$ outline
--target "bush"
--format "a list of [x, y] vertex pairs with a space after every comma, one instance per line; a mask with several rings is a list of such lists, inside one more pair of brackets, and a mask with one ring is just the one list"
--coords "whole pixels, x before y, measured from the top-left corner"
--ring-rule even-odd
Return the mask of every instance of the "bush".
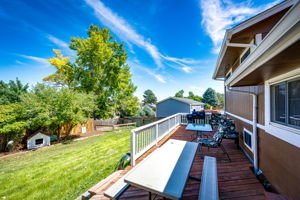
[[205, 104], [204, 108], [206, 109], [204, 110], [211, 110], [212, 108], [212, 106], [208, 104]]
[[155, 114], [155, 112], [148, 106], [144, 106], [143, 108], [143, 112], [144, 111], [146, 116], [154, 116]]
[[56, 135], [52, 135], [51, 137], [50, 135], [50, 142], [53, 142], [58, 140], [58, 137]]
[[143, 110], [139, 110], [137, 114], [137, 116], [142, 117], [146, 115], [146, 114]]

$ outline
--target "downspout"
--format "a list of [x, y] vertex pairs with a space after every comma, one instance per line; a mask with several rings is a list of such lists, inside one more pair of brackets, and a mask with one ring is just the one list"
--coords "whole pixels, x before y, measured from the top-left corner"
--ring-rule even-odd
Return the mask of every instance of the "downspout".
[[254, 170], [255, 174], [257, 174], [259, 170], [258, 163], [257, 145], [257, 108], [258, 110], [257, 101], [257, 95], [256, 93], [243, 91], [238, 90], [234, 90], [230, 87], [225, 86], [228, 91], [249, 94], [252, 96], [253, 100], [252, 110], [253, 110], [253, 118], [252, 122], [253, 122], [252, 126], [253, 126], [252, 140], [252, 144], [254, 144], [253, 149], [253, 154], [254, 160], [253, 158], [254, 166]]

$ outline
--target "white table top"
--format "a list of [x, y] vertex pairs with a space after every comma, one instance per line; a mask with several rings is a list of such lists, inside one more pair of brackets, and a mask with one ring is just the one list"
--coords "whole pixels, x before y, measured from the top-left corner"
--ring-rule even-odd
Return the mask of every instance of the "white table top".
[[165, 144], [156, 150], [135, 167], [125, 176], [124, 181], [134, 186], [159, 195], [172, 199], [179, 199], [181, 198], [187, 181], [189, 177], [189, 173], [192, 166], [195, 155], [197, 150], [198, 144], [196, 143], [171, 139]]

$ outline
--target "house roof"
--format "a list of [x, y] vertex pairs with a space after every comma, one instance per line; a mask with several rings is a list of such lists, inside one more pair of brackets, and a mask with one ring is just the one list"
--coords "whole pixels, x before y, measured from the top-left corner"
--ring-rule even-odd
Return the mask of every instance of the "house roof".
[[295, 4], [298, 0], [287, 0], [283, 2], [278, 4], [273, 7], [266, 10], [233, 27], [234, 28], [228, 29], [226, 30], [225, 34], [218, 57], [213, 75], [213, 79], [223, 78], [226, 76], [221, 71], [225, 69], [222, 69], [227, 67], [222, 63], [228, 52], [229, 51], [233, 49], [227, 46], [229, 45], [227, 45], [234, 36], [237, 35], [250, 27], [251, 27], [258, 23], [271, 17], [280, 12], [281, 12]]
[[37, 133], [36, 133], [30, 136], [30, 138], [29, 136], [27, 140], [29, 140], [35, 136], [38, 135], [44, 135], [48, 137], [51, 137], [49, 135], [39, 132]]
[[195, 105], [205, 105], [205, 103], [204, 103], [190, 99], [186, 98], [174, 97], [169, 97], [167, 98], [162, 100], [156, 103], [159, 104], [167, 100], [171, 99], [182, 102], [186, 104], [197, 106]]

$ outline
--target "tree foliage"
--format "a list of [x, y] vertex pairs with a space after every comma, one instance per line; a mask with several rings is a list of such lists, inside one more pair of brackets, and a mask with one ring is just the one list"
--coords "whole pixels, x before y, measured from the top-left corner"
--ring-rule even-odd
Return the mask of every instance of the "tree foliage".
[[203, 100], [205, 104], [206, 103], [210, 105], [214, 106], [218, 105], [218, 101], [216, 93], [214, 89], [210, 88], [209, 88], [204, 92], [203, 96]]
[[143, 116], [155, 116], [155, 112], [148, 106], [147, 105], [143, 106], [141, 110], [138, 111], [137, 115], [142, 117]]
[[56, 56], [48, 61], [56, 68], [56, 72], [48, 76], [44, 80], [81, 91], [88, 92], [93, 92], [96, 96], [97, 109], [94, 113], [95, 117], [106, 118], [116, 115], [124, 115], [136, 113], [138, 106], [138, 99], [133, 94], [136, 89], [131, 80], [130, 68], [126, 64], [127, 54], [122, 43], [118, 44], [117, 42], [106, 28], [99, 29], [98, 26], [91, 25], [87, 32], [88, 37], [86, 39], [82, 38], [71, 38], [70, 48], [76, 52], [76, 57], [73, 63], [69, 57], [63, 57], [60, 51], [55, 50]]
[[194, 94], [193, 92], [189, 91], [189, 94], [187, 98], [186, 96], [186, 98], [201, 102], [203, 101], [202, 97]]
[[52, 58], [48, 60], [50, 64], [56, 67], [56, 72], [53, 74], [51, 74], [43, 79], [44, 81], [57, 83], [56, 84], [59, 86], [67, 86], [70, 88], [75, 88], [77, 84], [76, 75], [77, 69], [78, 71], [77, 66], [70, 62], [71, 58], [72, 57], [63, 57], [61, 50], [54, 49], [55, 57]]
[[18, 104], [10, 104], [8, 105], [0, 105], [0, 136], [4, 137], [4, 142], [2, 146], [1, 150], [4, 150], [8, 141], [13, 140], [14, 144], [19, 140], [21, 139], [22, 134], [25, 130], [27, 126], [27, 124], [23, 117], [22, 111], [22, 107]]
[[119, 75], [118, 79], [119, 85], [115, 91], [114, 90], [113, 102], [112, 100], [113, 106], [111, 105], [110, 109], [111, 109], [110, 113], [112, 113], [109, 115], [118, 115], [122, 117], [125, 116], [132, 116], [136, 115], [137, 111], [138, 111], [140, 106], [138, 101], [139, 101], [138, 97], [134, 96], [134, 92], [135, 92], [137, 87], [132, 83], [131, 78], [130, 67], [126, 64], [122, 69], [121, 67], [121, 72]]
[[143, 103], [144, 105], [151, 104], [156, 104], [157, 102], [157, 98], [153, 92], [153, 91], [149, 89], [145, 91], [143, 95], [144, 98]]
[[224, 94], [218, 93], [217, 91], [216, 95], [218, 100], [218, 105], [220, 106], [224, 106]]
[[6, 83], [1, 80], [0, 83], [0, 105], [4, 105], [12, 103], [16, 103], [20, 101], [20, 96], [22, 93], [26, 93], [28, 89], [28, 84], [24, 85], [21, 82], [17, 77], [16, 81], [10, 80], [9, 83]]
[[184, 96], [183, 97], [184, 91], [185, 90], [182, 90], [178, 91], [175, 95], [175, 97], [178, 97], [183, 98]]
[[95, 109], [95, 99], [94, 95], [76, 91], [72, 89], [67, 88], [63, 88], [59, 89], [57, 87], [41, 84], [37, 84], [30, 93], [24, 94], [21, 97], [21, 104], [24, 109], [25, 116], [28, 120], [29, 129], [34, 132], [40, 129], [49, 127], [53, 132], [60, 136], [61, 127], [65, 125], [72, 127], [77, 124], [81, 123], [85, 123], [90, 116], [92, 111]]

